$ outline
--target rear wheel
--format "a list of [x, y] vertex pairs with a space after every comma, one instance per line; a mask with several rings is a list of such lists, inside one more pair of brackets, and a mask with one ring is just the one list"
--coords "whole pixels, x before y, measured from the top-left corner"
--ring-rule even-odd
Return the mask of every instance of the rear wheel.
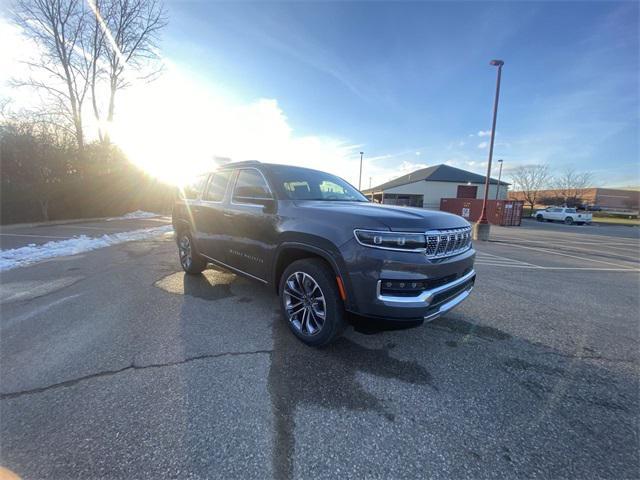
[[178, 243], [179, 257], [182, 268], [186, 273], [193, 274], [198, 274], [205, 270], [207, 263], [205, 259], [198, 254], [194, 247], [193, 240], [189, 232], [182, 232], [179, 234]]
[[564, 221], [564, 223], [568, 225], [572, 225], [574, 222], [573, 218], [571, 217], [566, 217]]
[[282, 311], [290, 329], [296, 337], [306, 344], [312, 346], [324, 346], [328, 344], [342, 333], [346, 325], [344, 307], [338, 289], [334, 272], [325, 262], [319, 259], [302, 259], [294, 262], [286, 268], [280, 280], [279, 291]]

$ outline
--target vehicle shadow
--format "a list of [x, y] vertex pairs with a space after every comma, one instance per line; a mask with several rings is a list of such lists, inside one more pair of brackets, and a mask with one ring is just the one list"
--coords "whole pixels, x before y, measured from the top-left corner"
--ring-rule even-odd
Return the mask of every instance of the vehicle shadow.
[[273, 323], [273, 349], [268, 384], [275, 421], [274, 446], [272, 465], [274, 478], [283, 479], [291, 478], [293, 473], [295, 413], [299, 406], [316, 406], [333, 410], [370, 411], [379, 414], [389, 423], [395, 420], [394, 414], [385, 406], [384, 402], [364, 389], [357, 379], [357, 374], [361, 372], [385, 378], [390, 378], [413, 384], [432, 386], [432, 378], [429, 372], [417, 362], [399, 360], [389, 355], [395, 345], [389, 342], [381, 349], [366, 348], [342, 336], [326, 348], [318, 349], [305, 346], [291, 332], [279, 312]]

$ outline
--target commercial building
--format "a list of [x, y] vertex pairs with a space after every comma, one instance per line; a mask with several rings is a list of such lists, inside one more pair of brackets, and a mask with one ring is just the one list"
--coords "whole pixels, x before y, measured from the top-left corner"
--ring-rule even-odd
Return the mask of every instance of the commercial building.
[[[442, 198], [459, 198], [480, 199], [484, 198], [485, 176], [453, 167], [445, 164], [440, 164], [415, 171], [375, 187], [362, 191], [371, 199], [379, 203], [427, 208], [436, 210], [440, 208], [440, 202]], [[509, 183], [490, 178], [489, 199], [495, 199], [498, 192], [498, 199], [506, 199]]]
[[[638, 211], [640, 204], [640, 191], [636, 190], [630, 190], [606, 188], [590, 188], [583, 191], [579, 196], [583, 204], [591, 206], [598, 206], [605, 210], [632, 211]], [[545, 190], [538, 192], [538, 197], [539, 206], [544, 206], [552, 200], [558, 198], [557, 192], [553, 190]], [[526, 201], [525, 195], [520, 191], [513, 191], [509, 193], [509, 199]]]

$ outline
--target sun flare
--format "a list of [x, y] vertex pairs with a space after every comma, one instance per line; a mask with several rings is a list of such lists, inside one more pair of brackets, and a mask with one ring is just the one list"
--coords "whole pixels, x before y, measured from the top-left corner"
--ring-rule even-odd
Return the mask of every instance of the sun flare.
[[116, 115], [117, 122], [111, 126], [112, 138], [126, 153], [132, 161], [150, 174], [166, 182], [183, 185], [199, 173], [214, 168], [219, 158], [238, 160], [253, 159], [321, 168], [351, 179], [357, 178], [357, 146], [336, 139], [317, 136], [295, 136], [286, 117], [275, 100], [261, 99], [248, 103], [243, 103], [185, 76], [177, 66], [170, 64], [167, 72], [155, 83], [123, 93], [120, 111]]

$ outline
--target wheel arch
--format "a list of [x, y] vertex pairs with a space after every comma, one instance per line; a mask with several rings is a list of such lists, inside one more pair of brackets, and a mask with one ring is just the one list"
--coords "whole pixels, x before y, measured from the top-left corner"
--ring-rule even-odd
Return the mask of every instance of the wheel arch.
[[346, 309], [349, 309], [351, 297], [352, 299], [350, 282], [346, 272], [346, 268], [342, 259], [336, 249], [333, 253], [325, 248], [304, 242], [298, 241], [286, 241], [279, 245], [274, 256], [271, 275], [271, 280], [277, 294], [278, 292], [280, 279], [284, 271], [292, 262], [305, 258], [319, 258], [325, 261], [332, 269], [337, 278], [342, 282], [345, 291], [346, 297], [344, 301]]

